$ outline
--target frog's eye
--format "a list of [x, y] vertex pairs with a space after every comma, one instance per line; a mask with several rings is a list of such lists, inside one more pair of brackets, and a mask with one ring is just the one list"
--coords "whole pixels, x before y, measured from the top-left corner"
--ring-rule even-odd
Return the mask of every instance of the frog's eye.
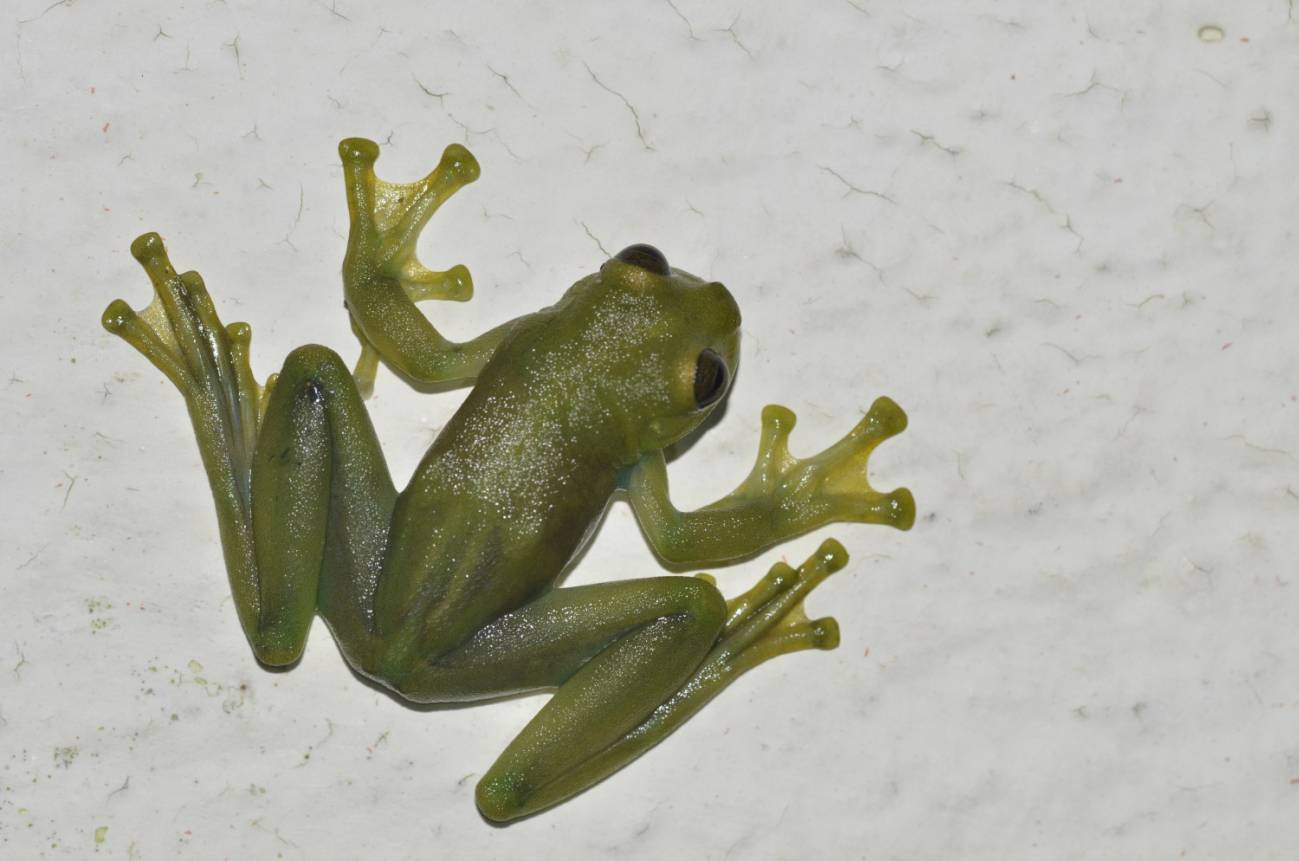
[[615, 259], [646, 270], [654, 274], [664, 276], [670, 275], [670, 267], [664, 255], [656, 248], [647, 244], [636, 244], [627, 247], [618, 253]]
[[725, 363], [715, 351], [706, 348], [698, 355], [694, 380], [694, 397], [697, 407], [701, 409], [715, 403], [725, 391], [728, 383], [728, 371]]

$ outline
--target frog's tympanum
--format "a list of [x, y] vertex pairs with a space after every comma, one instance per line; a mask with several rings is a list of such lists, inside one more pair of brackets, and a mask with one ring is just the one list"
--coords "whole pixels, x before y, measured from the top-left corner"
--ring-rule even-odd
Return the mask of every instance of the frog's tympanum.
[[[558, 589], [557, 581], [589, 536], [615, 492], [625, 493], [653, 551], [672, 569], [729, 564], [833, 521], [912, 526], [915, 506], [907, 489], [878, 493], [867, 482], [867, 458], [879, 443], [903, 430], [906, 418], [896, 403], [881, 397], [848, 435], [813, 458], [795, 458], [786, 447], [796, 416], [779, 405], [764, 409], [756, 465], [733, 492], [697, 511], [680, 511], [670, 502], [664, 449], [696, 429], [726, 396], [737, 367], [741, 317], [728, 289], [675, 268], [651, 245], [631, 245], [568, 289], [557, 302], [460, 343], [444, 338], [415, 305], [425, 299], [468, 300], [473, 284], [464, 266], [433, 272], [416, 259], [415, 246], [422, 227], [449, 196], [478, 177], [479, 166], [465, 147], [450, 145], [431, 174], [408, 185], [379, 180], [373, 170], [380, 148], [368, 139], [346, 139], [340, 145], [351, 226], [343, 269], [345, 300], [362, 352], [354, 372], [330, 349], [310, 344], [290, 352], [279, 374], [258, 385], [249, 367], [249, 325], [223, 325], [198, 273], [176, 273], [156, 232], [137, 237], [130, 249], [150, 277], [157, 297], [138, 314], [120, 299], [108, 305], [102, 323], [142, 353], [174, 383], [186, 400], [213, 493], [235, 607], [255, 656], [276, 668], [298, 661], [315, 614], [323, 617], [353, 669], [415, 703], [464, 702], [544, 689], [555, 691], [476, 785], [477, 805], [491, 821], [511, 820], [545, 809], [593, 785], [654, 746], [742, 673], [777, 655], [839, 643], [834, 619], [809, 620], [801, 607], [809, 591], [848, 561], [842, 545], [829, 539], [798, 568], [777, 564], [748, 591], [726, 601], [708, 576], [661, 576]], [[364, 404], [380, 361], [418, 387], [473, 386], [400, 492], [393, 483]]]

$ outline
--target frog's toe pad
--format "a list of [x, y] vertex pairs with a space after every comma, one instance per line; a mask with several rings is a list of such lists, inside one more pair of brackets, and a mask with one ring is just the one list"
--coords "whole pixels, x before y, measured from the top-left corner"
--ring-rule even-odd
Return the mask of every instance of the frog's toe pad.
[[809, 622], [810, 634], [815, 648], [828, 651], [837, 648], [840, 643], [840, 630], [837, 620], [832, 617], [824, 617]]
[[846, 566], [849, 558], [846, 550], [840, 542], [833, 538], [827, 538], [820, 546], [814, 555], [804, 562], [799, 568], [800, 574], [806, 577], [815, 576], [818, 582], [831, 574], [840, 570]]
[[871, 439], [880, 441], [898, 435], [906, 429], [908, 420], [906, 414], [898, 404], [887, 396], [881, 396], [874, 401], [867, 413], [865, 422], [867, 434]]
[[900, 530], [905, 531], [911, 529], [914, 524], [916, 515], [916, 506], [914, 498], [910, 490], [906, 488], [898, 488], [885, 495], [888, 518], [888, 524]]

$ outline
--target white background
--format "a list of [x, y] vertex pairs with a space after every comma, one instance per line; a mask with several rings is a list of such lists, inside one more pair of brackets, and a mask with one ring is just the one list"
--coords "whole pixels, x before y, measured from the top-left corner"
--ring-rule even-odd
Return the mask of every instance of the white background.
[[[1285, 858], [1299, 845], [1299, 445], [1299, 234], [1299, 11], [1293, 2], [800, 2], [436, 3], [62, 2], [10, 0], [0, 41], [3, 298], [0, 622], [0, 854], [7, 857], [228, 858], [622, 857], [791, 858]], [[750, 467], [762, 404], [782, 402], [800, 414], [794, 453], [811, 454], [845, 432], [880, 393], [907, 409], [912, 427], [875, 455], [874, 483], [914, 489], [921, 516], [910, 534], [859, 525], [830, 528], [719, 575], [728, 594], [746, 587], [776, 558], [802, 559], [828, 533], [843, 539], [854, 561], [813, 596], [808, 611], [840, 619], [842, 648], [781, 658], [744, 678], [657, 750], [577, 800], [505, 830], [485, 825], [472, 804], [473, 783], [542, 701], [532, 697], [471, 709], [415, 711], [355, 681], [321, 627], [292, 673], [259, 670], [239, 630], [225, 581], [211, 502], [181, 399], [150, 365], [99, 327], [100, 310], [118, 295], [141, 307], [151, 292], [126, 247], [143, 230], [162, 231], [177, 266], [201, 270], [224, 317], [252, 322], [255, 369], [264, 377], [294, 345], [318, 340], [354, 358], [338, 278], [347, 221], [334, 145], [349, 134], [385, 141], [379, 174], [398, 181], [424, 174], [451, 140], [469, 144], [484, 173], [436, 216], [421, 248], [429, 265], [468, 264], [479, 289], [472, 303], [425, 306], [457, 338], [545, 304], [624, 244], [652, 241], [676, 266], [726, 282], [744, 310], [744, 363], [723, 421], [671, 468], [676, 501], [693, 507], [728, 491]], [[405, 477], [460, 397], [414, 395], [385, 370], [371, 408], [395, 475]], [[570, 583], [656, 573], [655, 561], [621, 503]]]

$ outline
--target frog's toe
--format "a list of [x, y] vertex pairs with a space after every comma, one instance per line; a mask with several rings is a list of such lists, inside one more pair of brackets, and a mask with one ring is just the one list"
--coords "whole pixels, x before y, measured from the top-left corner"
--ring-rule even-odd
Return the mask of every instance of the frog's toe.
[[898, 405], [888, 397], [881, 397], [874, 402], [868, 412], [850, 433], [821, 453], [801, 464], [813, 478], [814, 493], [826, 507], [826, 521], [844, 520], [855, 522], [882, 524], [905, 530], [913, 525], [915, 517], [915, 501], [909, 489], [899, 488], [886, 492], [876, 491], [870, 484], [868, 475], [870, 456], [882, 442], [901, 433], [907, 427], [907, 417]]
[[898, 488], [885, 495], [890, 519], [889, 524], [900, 530], [905, 531], [911, 529], [914, 524], [916, 515], [916, 505], [911, 491], [906, 488]]
[[833, 538], [827, 538], [818, 549], [815, 555], [807, 560], [800, 568], [800, 573], [806, 571], [814, 571], [820, 574], [819, 580], [845, 567], [849, 559], [847, 551], [840, 542]]
[[359, 137], [349, 137], [340, 141], [338, 148], [340, 159], [346, 164], [371, 164], [378, 159], [380, 152], [379, 144], [371, 140]]
[[906, 414], [898, 404], [887, 396], [880, 396], [873, 402], [863, 422], [870, 438], [879, 441], [898, 435], [906, 429], [908, 421]]
[[457, 264], [444, 271], [430, 270], [413, 258], [408, 260], [402, 268], [399, 281], [411, 301], [416, 302], [431, 300], [468, 301], [473, 296], [473, 280], [469, 271], [463, 264]]
[[457, 143], [453, 143], [445, 147], [437, 169], [457, 177], [461, 184], [467, 184], [476, 181], [481, 175], [481, 168], [477, 160], [467, 148]]
[[822, 617], [824, 618], [808, 621], [808, 635], [813, 644], [813, 648], [829, 651], [837, 648], [840, 643], [840, 629], [837, 620], [832, 617]]
[[136, 237], [129, 248], [150, 279], [155, 295], [151, 302], [138, 312], [122, 299], [113, 300], [104, 311], [101, 322], [108, 331], [123, 338], [166, 374], [189, 400], [206, 391], [216, 391], [229, 400], [259, 404], [263, 389], [254, 382], [247, 360], [252, 329], [244, 322], [223, 326], [201, 276], [195, 271], [176, 273], [159, 233], [149, 232]]
[[187, 290], [172, 266], [160, 236], [154, 231], [138, 236], [130, 245], [130, 252], [146, 271], [154, 288], [155, 295], [149, 304], [138, 312], [122, 299], [112, 301], [102, 315], [101, 322], [109, 332], [123, 338], [145, 356], [184, 392], [190, 388], [192, 371], [174, 327], [173, 317], [184, 323], [187, 318], [182, 314], [169, 313], [168, 306], [184, 307], [183, 296]]
[[832, 538], [823, 542], [816, 552], [795, 569], [779, 562], [749, 591], [728, 602], [728, 619], [717, 645], [708, 660], [728, 665], [741, 671], [777, 655], [812, 648], [828, 650], [837, 647], [840, 638], [838, 624], [833, 618], [809, 619], [803, 608], [803, 600], [819, 583], [846, 566], [849, 557], [841, 543]]

